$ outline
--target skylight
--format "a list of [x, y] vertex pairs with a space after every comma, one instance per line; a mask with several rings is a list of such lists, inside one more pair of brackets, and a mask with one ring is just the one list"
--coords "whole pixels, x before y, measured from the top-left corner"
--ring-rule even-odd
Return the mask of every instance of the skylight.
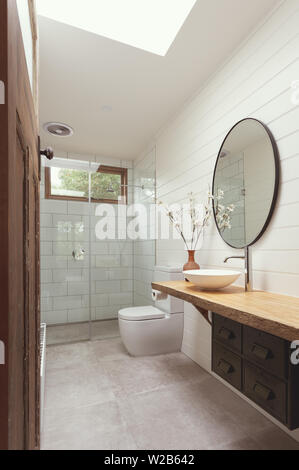
[[165, 56], [197, 0], [36, 0], [38, 14], [49, 18], [120, 42], [158, 55]]

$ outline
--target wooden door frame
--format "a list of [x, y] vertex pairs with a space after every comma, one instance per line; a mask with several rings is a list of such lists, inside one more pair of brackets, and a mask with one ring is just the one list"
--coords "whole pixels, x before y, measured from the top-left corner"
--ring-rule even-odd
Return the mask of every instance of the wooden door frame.
[[[17, 431], [22, 442], [15, 437], [16, 431], [11, 425], [12, 417], [16, 415], [17, 405], [14, 401], [14, 388], [24, 375], [24, 362], [22, 369], [18, 370], [12, 363], [12, 357], [19, 346], [16, 342], [14, 327], [19, 312], [15, 311], [13, 301], [18, 294], [14, 288], [14, 282], [17, 272], [24, 269], [25, 260], [14, 257], [17, 250], [15, 233], [21, 229], [15, 215], [18, 202], [15, 196], [16, 172], [16, 146], [17, 138], [26, 143], [25, 158], [32, 158], [31, 162], [35, 179], [38, 185], [39, 171], [39, 159], [37, 122], [35, 109], [27, 70], [26, 61], [17, 9], [16, 0], [0, 0], [0, 80], [4, 82], [5, 90], [5, 104], [0, 106], [0, 220], [1, 227], [0, 234], [0, 294], [1, 298], [0, 321], [0, 340], [5, 344], [5, 364], [0, 366], [0, 449], [39, 449], [39, 433], [38, 429], [39, 413], [39, 375], [36, 369], [36, 391], [33, 398], [24, 393], [23, 399], [26, 410], [26, 400], [34, 399], [36, 405], [35, 428], [36, 436], [29, 435], [27, 417]], [[38, 329], [36, 335], [34, 349], [38, 358], [39, 350], [39, 344]], [[39, 293], [37, 291], [36, 322], [39, 323]], [[39, 243], [39, 236], [37, 232], [36, 242]], [[34, 261], [39, 266], [39, 258]], [[24, 292], [27, 290], [24, 284]]]
[[9, 112], [7, 103], [8, 101], [8, 62], [7, 51], [8, 47], [7, 14], [7, 3], [1, 0], [0, 3], [0, 80], [4, 83], [5, 97], [5, 104], [0, 105], [0, 130], [1, 134], [0, 143], [0, 178], [1, 182], [0, 189], [0, 219], [1, 223], [0, 238], [0, 257], [1, 261], [0, 280], [1, 309], [0, 312], [0, 340], [4, 344], [5, 352], [5, 364], [0, 366], [0, 449], [8, 449], [8, 349], [8, 324], [9, 298], [8, 294], [9, 286], [9, 281], [8, 271], [9, 267], [8, 252], [9, 247], [8, 236], [8, 179], [9, 155], [8, 116]]

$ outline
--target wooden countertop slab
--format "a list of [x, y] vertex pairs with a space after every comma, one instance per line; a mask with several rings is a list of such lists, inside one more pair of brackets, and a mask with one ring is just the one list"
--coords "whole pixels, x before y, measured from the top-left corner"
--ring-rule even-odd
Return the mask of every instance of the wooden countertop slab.
[[160, 291], [181, 299], [194, 305], [219, 314], [225, 317], [290, 341], [299, 340], [299, 298], [270, 293], [262, 291], [245, 292], [244, 289], [237, 287], [231, 287], [217, 291], [204, 291], [199, 289], [196, 285], [183, 281], [171, 281], [169, 282], [156, 282], [152, 283], [153, 289]]

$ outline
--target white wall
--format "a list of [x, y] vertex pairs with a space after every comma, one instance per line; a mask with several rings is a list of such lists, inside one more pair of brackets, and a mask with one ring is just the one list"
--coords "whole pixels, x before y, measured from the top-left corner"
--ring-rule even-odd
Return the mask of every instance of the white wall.
[[[218, 152], [225, 135], [236, 122], [246, 117], [254, 117], [266, 123], [274, 135], [280, 151], [282, 174], [281, 188], [277, 208], [270, 226], [261, 240], [255, 245], [253, 254], [254, 282], [255, 288], [292, 295], [299, 296], [299, 115], [299, 108], [291, 100], [291, 83], [299, 77], [299, 0], [286, 0], [269, 16], [206, 85], [164, 129], [155, 139], [157, 167], [157, 198], [167, 202], [184, 201], [188, 192], [192, 191], [203, 199], [208, 184], [211, 184], [213, 170]], [[206, 369], [210, 370], [211, 355], [210, 328], [191, 305], [185, 304], [185, 326], [183, 351]], [[203, 246], [198, 256], [198, 260], [202, 266], [209, 267], [222, 266], [223, 259], [234, 252], [222, 241], [214, 225], [206, 233]], [[187, 258], [181, 242], [157, 241], [157, 263], [183, 264]], [[236, 261], [231, 266], [243, 266]]]

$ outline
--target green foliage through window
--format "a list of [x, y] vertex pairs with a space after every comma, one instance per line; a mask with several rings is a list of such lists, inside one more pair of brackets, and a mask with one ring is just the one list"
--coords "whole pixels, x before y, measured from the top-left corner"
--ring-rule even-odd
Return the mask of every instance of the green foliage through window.
[[[88, 172], [83, 170], [51, 168], [51, 196], [74, 197], [89, 198], [89, 176]], [[91, 173], [91, 199], [96, 200], [104, 200], [117, 201], [122, 193], [122, 184], [124, 184], [123, 175], [117, 172], [118, 168], [115, 171], [110, 173], [107, 171]]]

